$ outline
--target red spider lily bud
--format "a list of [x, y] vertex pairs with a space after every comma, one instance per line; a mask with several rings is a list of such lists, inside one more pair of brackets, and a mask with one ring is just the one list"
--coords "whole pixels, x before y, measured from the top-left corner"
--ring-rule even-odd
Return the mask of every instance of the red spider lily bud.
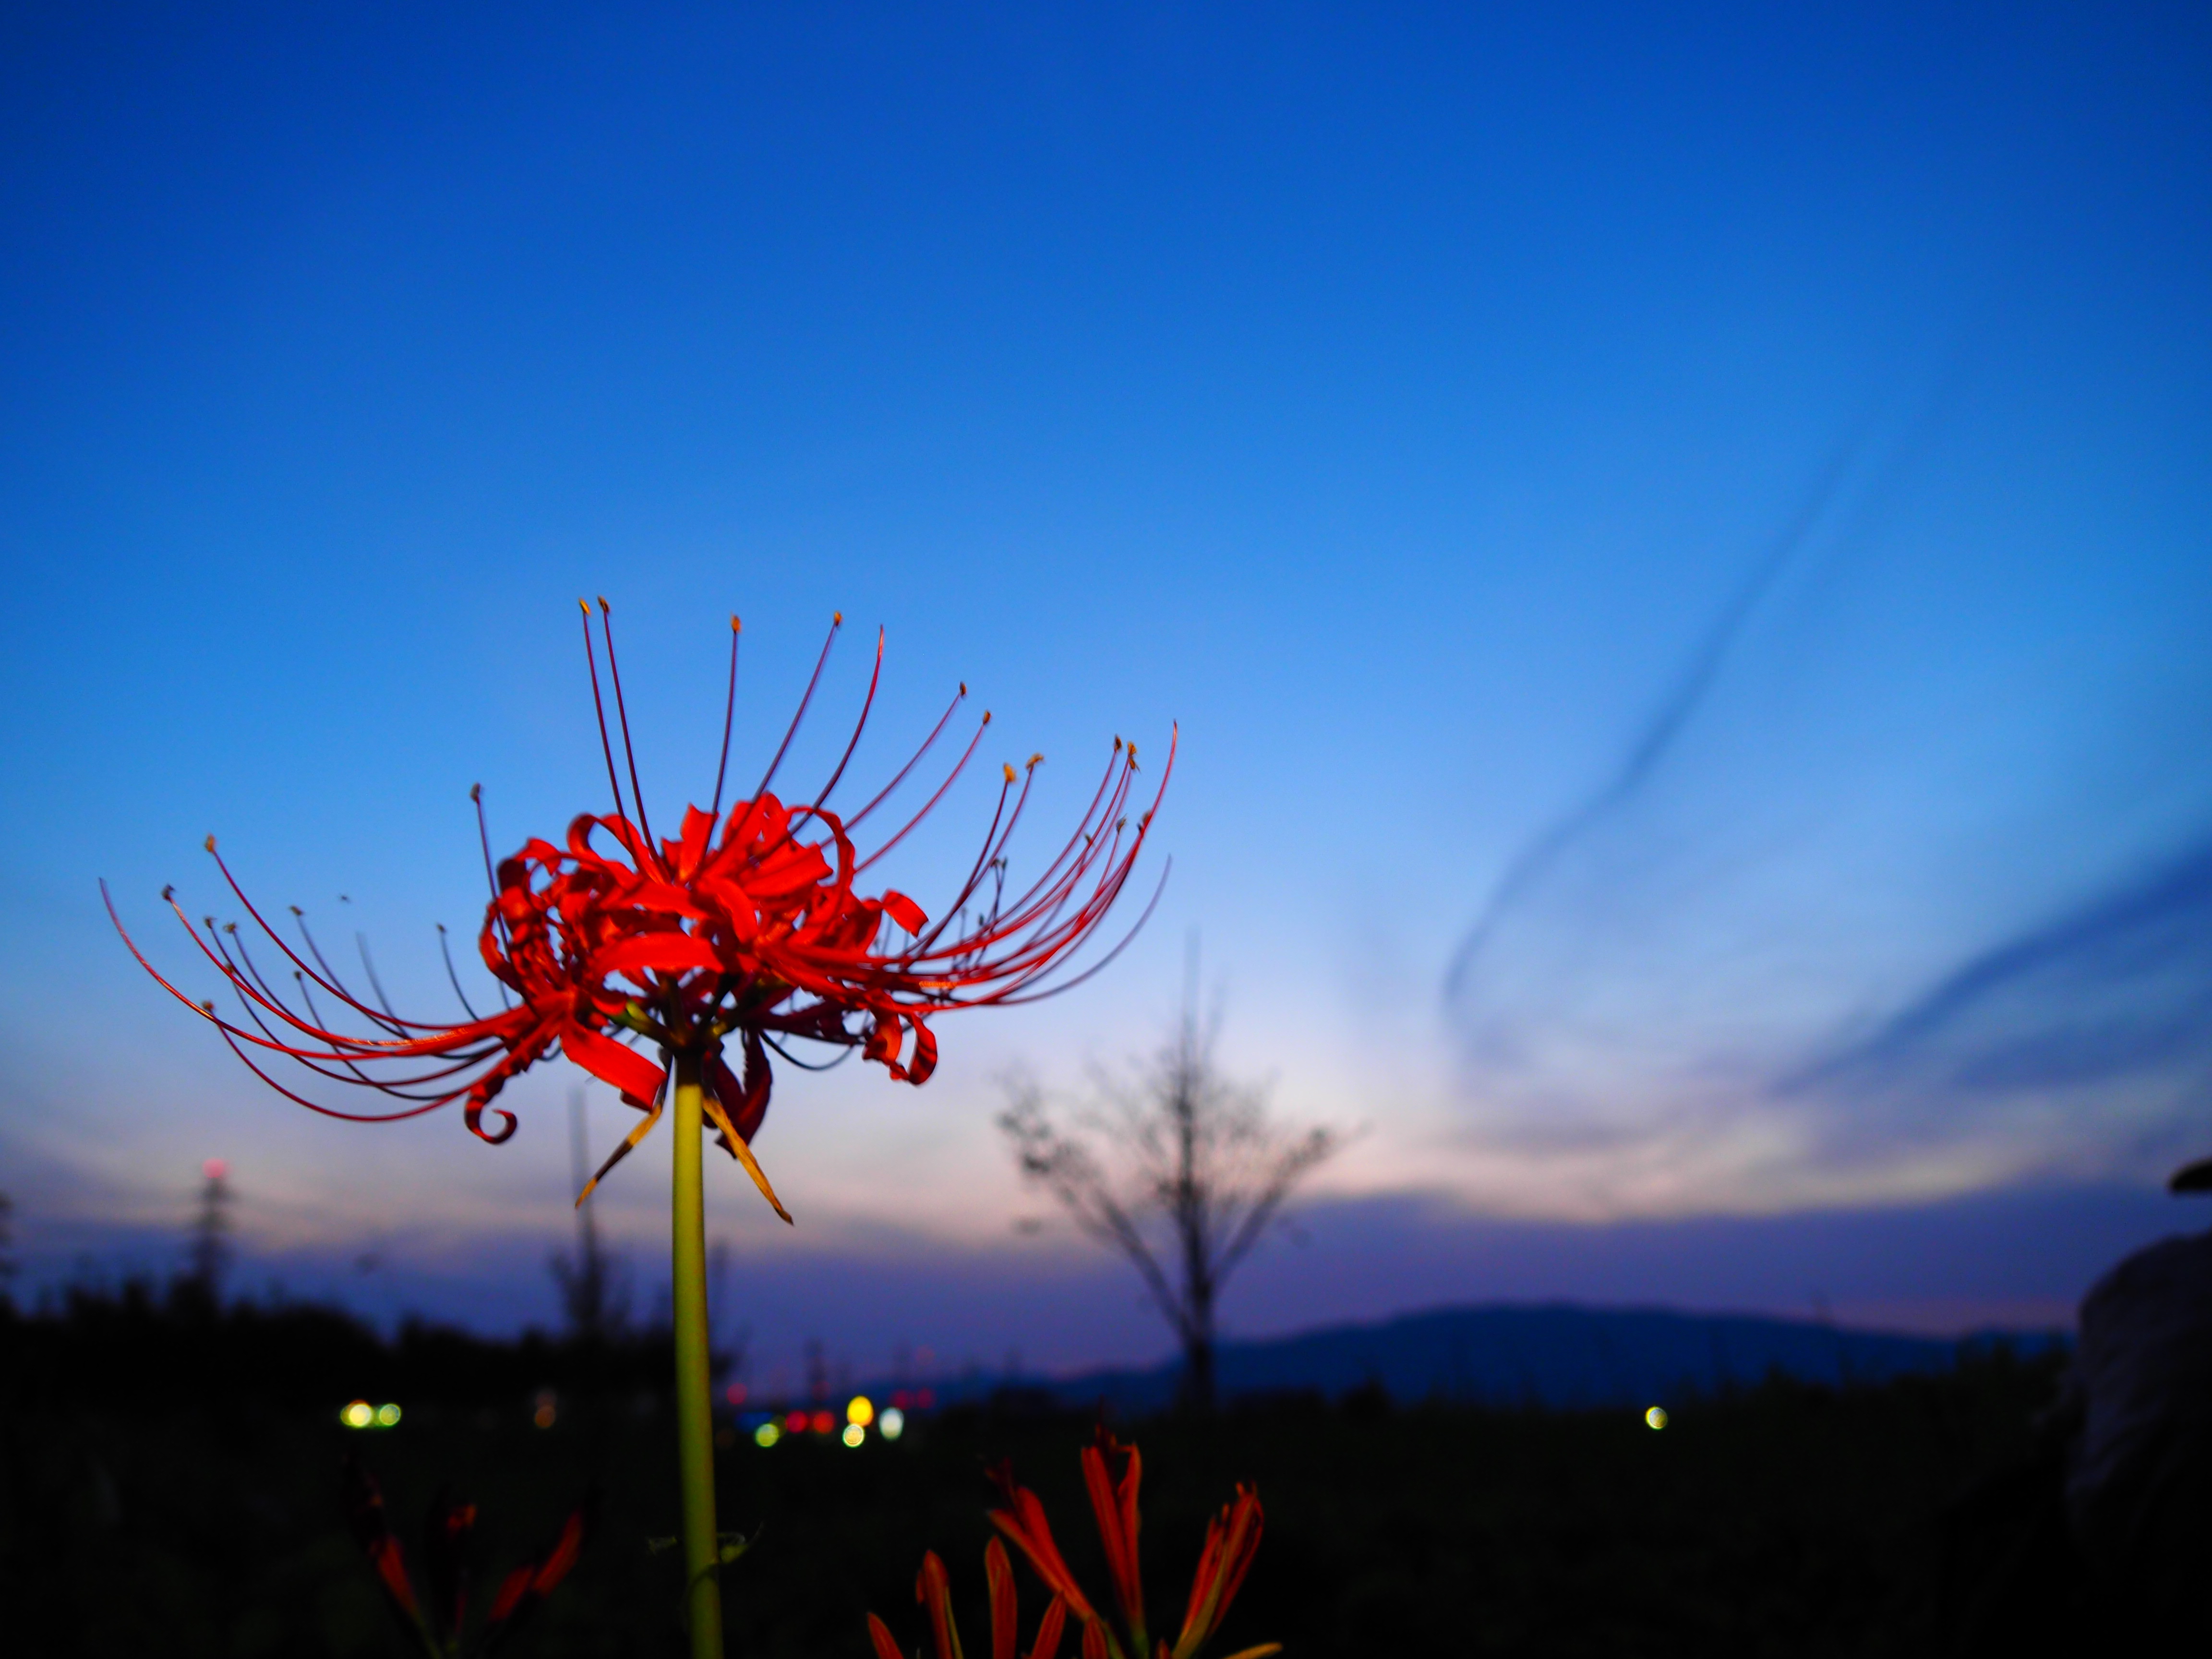
[[493, 1598], [479, 1642], [488, 1649], [517, 1627], [550, 1596], [575, 1565], [589, 1534], [597, 1505], [596, 1492], [568, 1516], [555, 1539], [535, 1559], [507, 1574]]
[[904, 1659], [888, 1628], [878, 1615], [871, 1612], [867, 1616], [869, 1635], [877, 1659]]
[[424, 1574], [428, 1582], [428, 1595], [435, 1626], [449, 1643], [461, 1626], [466, 1609], [465, 1546], [477, 1514], [475, 1504], [453, 1503], [442, 1491], [434, 1500], [424, 1526]]
[[1055, 1659], [1062, 1634], [1067, 1609], [1064, 1599], [1055, 1596], [1048, 1607], [1028, 1659]]
[[1001, 1541], [994, 1537], [988, 1542], [985, 1553], [986, 1574], [991, 1605], [992, 1659], [1019, 1659], [1017, 1651], [1018, 1606], [1011, 1563]]
[[988, 1471], [989, 1477], [1006, 1498], [1008, 1508], [989, 1511], [987, 1517], [1027, 1559], [1050, 1590], [1066, 1602], [1069, 1612], [1089, 1626], [1096, 1625], [1098, 1617], [1075, 1583], [1056, 1547], [1041, 1504], [1033, 1492], [1015, 1484], [1009, 1462], [1001, 1462]]
[[963, 1659], [950, 1604], [949, 1579], [940, 1558], [933, 1552], [927, 1553], [915, 1583], [916, 1600], [924, 1605], [928, 1613], [936, 1659]]
[[1210, 1522], [1199, 1569], [1194, 1577], [1184, 1625], [1173, 1651], [1173, 1659], [1188, 1659], [1218, 1629], [1244, 1578], [1260, 1545], [1263, 1516], [1255, 1492], [1240, 1484], [1236, 1500]]
[[[1130, 1635], [1133, 1655], [1147, 1652], [1141, 1578], [1139, 1567], [1139, 1491], [1141, 1477], [1141, 1458], [1134, 1446], [1123, 1446], [1101, 1425], [1095, 1445], [1083, 1449], [1081, 1459], [1087, 1492], [1094, 1512], [1109, 1571]], [[1118, 1453], [1125, 1457], [1123, 1470], [1118, 1486], [1112, 1478], [1109, 1460]]]

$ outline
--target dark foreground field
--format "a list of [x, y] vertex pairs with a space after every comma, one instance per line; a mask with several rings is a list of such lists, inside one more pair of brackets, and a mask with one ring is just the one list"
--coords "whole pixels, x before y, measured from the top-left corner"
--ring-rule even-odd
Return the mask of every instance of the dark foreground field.
[[[1628, 1413], [1554, 1413], [1287, 1400], [1233, 1409], [1203, 1428], [1167, 1421], [1120, 1425], [1144, 1449], [1148, 1596], [1159, 1625], [1179, 1614], [1206, 1512], [1248, 1479], [1266, 1502], [1267, 1540], [1218, 1651], [1279, 1638], [1292, 1659], [1358, 1654], [1843, 1655], [1961, 1651], [1961, 1635], [2059, 1637], [2081, 1601], [2054, 1522], [2055, 1482], [2032, 1472], [2033, 1413], [2052, 1396], [2056, 1362], [1995, 1355], [1950, 1375], [1843, 1391], [1779, 1382], [1678, 1410], [1662, 1432]], [[458, 1404], [433, 1406], [437, 1346], [421, 1336], [412, 1358], [363, 1348], [357, 1362], [415, 1391], [398, 1428], [350, 1433], [303, 1390], [303, 1340], [269, 1327], [179, 1349], [117, 1325], [99, 1339], [14, 1322], [0, 1397], [0, 1623], [13, 1652], [47, 1655], [386, 1655], [404, 1652], [343, 1523], [339, 1469], [350, 1449], [379, 1476], [411, 1550], [416, 1521], [441, 1484], [480, 1504], [483, 1569], [495, 1573], [543, 1542], [586, 1487], [599, 1488], [599, 1526], [580, 1567], [511, 1654], [677, 1654], [678, 1566], [646, 1540], [675, 1531], [672, 1431], [664, 1407], [602, 1357], [595, 1402], [572, 1355], [448, 1346]], [[1006, 1455], [1043, 1497], [1077, 1571], [1104, 1593], [1076, 1466], [1085, 1420], [975, 1408], [916, 1421], [902, 1441], [852, 1449], [807, 1435], [766, 1450], [734, 1437], [720, 1463], [723, 1524], [759, 1534], [726, 1579], [732, 1655], [863, 1659], [865, 1613], [877, 1610], [910, 1645], [920, 1635], [911, 1587], [924, 1548], [945, 1555], [981, 1655], [986, 1462]], [[570, 1367], [571, 1386], [552, 1428], [533, 1427], [525, 1377]], [[1024, 1577], [1025, 1632], [1042, 1601]]]

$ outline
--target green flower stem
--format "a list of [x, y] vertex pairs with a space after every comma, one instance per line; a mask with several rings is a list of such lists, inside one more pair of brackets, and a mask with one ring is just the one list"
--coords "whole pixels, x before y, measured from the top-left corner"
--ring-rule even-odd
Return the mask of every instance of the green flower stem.
[[670, 1081], [673, 1099], [672, 1271], [677, 1410], [688, 1620], [693, 1659], [723, 1659], [710, 1388], [702, 1172], [703, 1122], [700, 1062], [696, 1057], [678, 1054], [672, 1060]]

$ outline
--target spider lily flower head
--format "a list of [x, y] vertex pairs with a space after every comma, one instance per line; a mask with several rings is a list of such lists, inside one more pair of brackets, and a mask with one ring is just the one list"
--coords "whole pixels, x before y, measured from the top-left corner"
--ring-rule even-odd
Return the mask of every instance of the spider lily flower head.
[[[687, 807], [673, 836], [654, 836], [639, 784], [605, 600], [595, 643], [591, 606], [584, 605], [584, 640], [613, 810], [579, 814], [559, 842], [534, 838], [495, 862], [479, 789], [471, 789], [490, 895], [477, 942], [502, 1006], [482, 1014], [469, 1002], [447, 950], [445, 964], [465, 1018], [429, 1022], [398, 1014], [362, 948], [362, 993], [332, 969], [296, 906], [284, 932], [254, 906], [209, 836], [206, 847], [252, 927], [191, 922], [168, 888], [162, 896], [237, 1002], [234, 1014], [190, 996], [155, 969], [107, 905], [132, 954], [161, 985], [210, 1021], [250, 1070], [298, 1104], [353, 1121], [410, 1118], [459, 1101], [469, 1129], [493, 1145], [513, 1135], [515, 1115], [491, 1104], [510, 1079], [556, 1053], [612, 1087], [644, 1116], [586, 1187], [578, 1203], [659, 1120], [668, 1073], [635, 1043], [698, 1068], [708, 1120], [778, 1213], [790, 1218], [750, 1149], [770, 1102], [772, 1053], [800, 1066], [792, 1044], [860, 1052], [899, 1081], [926, 1083], [939, 1061], [933, 1019], [957, 1008], [1019, 1004], [1068, 989], [1106, 965], [1151, 913], [1081, 973], [1067, 972], [1072, 957], [1095, 936], [1132, 875], [1174, 765], [1174, 744], [1150, 805], [1136, 813], [1137, 748], [1116, 737], [1100, 783], [1067, 841], [1025, 890], [1010, 892], [1008, 849], [1043, 757], [1005, 768], [996, 806], [967, 874], [932, 913], [903, 892], [864, 886], [865, 874], [937, 807], [982, 743], [989, 713], [924, 800], [864, 854], [856, 837], [909, 781], [946, 732], [968, 696], [964, 684], [915, 752], [877, 794], [848, 814], [830, 805], [865, 730], [881, 677], [883, 636], [853, 735], [827, 781], [806, 801], [786, 800], [772, 787], [818, 686], [842, 618], [837, 617], [783, 741], [753, 793], [724, 809], [740, 631], [734, 617], [721, 757], [710, 805]], [[401, 1103], [387, 1112], [347, 1112], [298, 1091], [270, 1073], [277, 1061], [295, 1062], [321, 1083], [366, 1085]], [[611, 729], [598, 665], [603, 647], [616, 719]]]
[[[1171, 1650], [1165, 1640], [1150, 1644], [1145, 1626], [1139, 1551], [1138, 1498], [1142, 1462], [1135, 1446], [1121, 1444], [1101, 1425], [1095, 1444], [1082, 1452], [1085, 1485], [1128, 1638], [1127, 1648], [1085, 1595], [1060, 1556], [1036, 1494], [1016, 1484], [1009, 1464], [1001, 1462], [989, 1472], [1006, 1505], [988, 1512], [989, 1520], [1024, 1556], [1054, 1596], [1083, 1624], [1082, 1652], [1087, 1659], [1194, 1659], [1218, 1632], [1257, 1553], [1264, 1520], [1255, 1491], [1240, 1484], [1235, 1500], [1210, 1522], [1182, 1629]], [[1279, 1651], [1279, 1644], [1265, 1644], [1242, 1650], [1231, 1659], [1265, 1659]], [[1111, 1466], [1116, 1455], [1124, 1460], [1117, 1480]]]

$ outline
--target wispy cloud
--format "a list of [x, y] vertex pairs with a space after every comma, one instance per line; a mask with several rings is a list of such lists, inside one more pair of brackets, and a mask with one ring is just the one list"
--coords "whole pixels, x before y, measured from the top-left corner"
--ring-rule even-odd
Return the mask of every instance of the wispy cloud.
[[1832, 464], [1723, 609], [1600, 788], [1534, 835], [1492, 890], [1447, 977], [1447, 1003], [1474, 1139], [1618, 1207], [1751, 1206], [1949, 1191], [2060, 1170], [2151, 1177], [2212, 1135], [2212, 793], [2196, 763], [2208, 665], [2143, 619], [2203, 601], [2196, 580], [2157, 561], [2124, 568], [2068, 545], [1969, 556], [1942, 533], [1942, 477], [1904, 513], [1871, 509], [1929, 450], [1926, 422], [1869, 478]]
[[2207, 1066], [2212, 1063], [2212, 833], [2179, 856], [2149, 870], [2129, 872], [2082, 903], [1978, 951], [1863, 1036], [1850, 1039], [1775, 1081], [1776, 1096], [1844, 1096], [1861, 1100], [1943, 1098], [1954, 1110], [1983, 1116], [2026, 1100], [2079, 1102], [2085, 1111], [2134, 1100], [2147, 1110], [2146, 1150], [2170, 1154], [2206, 1099]]

